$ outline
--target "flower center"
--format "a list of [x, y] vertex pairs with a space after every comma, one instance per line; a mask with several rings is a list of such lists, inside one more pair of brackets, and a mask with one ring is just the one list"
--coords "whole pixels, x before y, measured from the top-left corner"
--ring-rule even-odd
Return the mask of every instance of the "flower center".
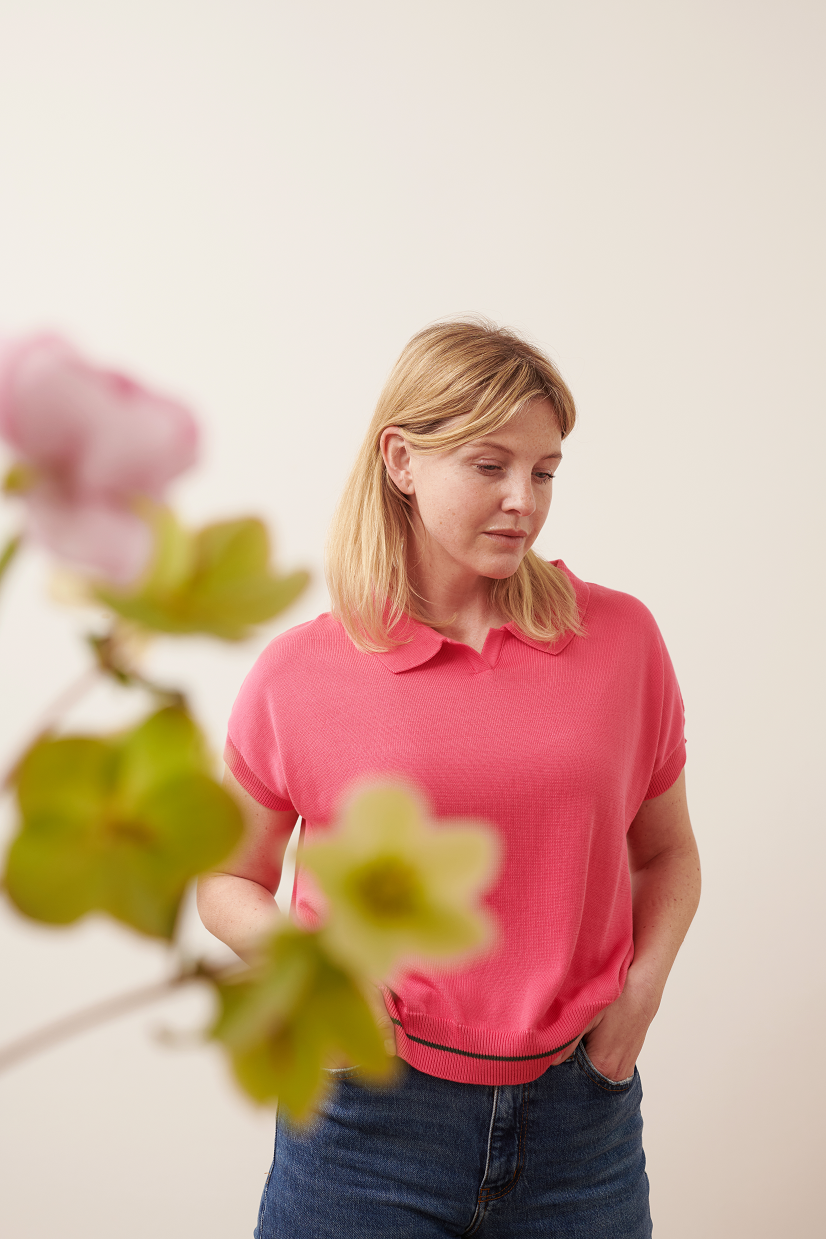
[[105, 824], [105, 831], [110, 838], [120, 842], [125, 842], [145, 846], [154, 842], [155, 838], [154, 832], [144, 823], [139, 821], [117, 818], [110, 818]]
[[358, 869], [352, 875], [351, 880], [355, 894], [367, 912], [381, 919], [400, 918], [413, 914], [421, 905], [422, 890], [418, 872], [413, 866], [398, 858], [390, 856], [377, 858]]

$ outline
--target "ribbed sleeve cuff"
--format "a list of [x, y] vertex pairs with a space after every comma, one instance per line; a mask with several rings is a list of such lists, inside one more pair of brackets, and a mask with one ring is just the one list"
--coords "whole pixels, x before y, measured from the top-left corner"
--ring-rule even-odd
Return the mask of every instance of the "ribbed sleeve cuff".
[[677, 779], [686, 762], [686, 747], [684, 739], [653, 776], [646, 793], [644, 799], [651, 799], [660, 795], [669, 789]]
[[224, 753], [224, 759], [228, 768], [241, 786], [257, 801], [265, 807], [279, 811], [288, 811], [294, 808], [290, 801], [278, 796], [261, 781], [251, 770], [231, 740], [227, 738]]

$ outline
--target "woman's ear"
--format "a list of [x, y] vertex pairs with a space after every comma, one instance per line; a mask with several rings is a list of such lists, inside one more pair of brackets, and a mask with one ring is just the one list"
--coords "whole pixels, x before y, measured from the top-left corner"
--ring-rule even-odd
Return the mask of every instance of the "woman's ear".
[[414, 486], [411, 468], [411, 460], [409, 448], [402, 432], [398, 427], [390, 426], [383, 431], [380, 438], [380, 448], [388, 475], [403, 494], [413, 495], [414, 491]]

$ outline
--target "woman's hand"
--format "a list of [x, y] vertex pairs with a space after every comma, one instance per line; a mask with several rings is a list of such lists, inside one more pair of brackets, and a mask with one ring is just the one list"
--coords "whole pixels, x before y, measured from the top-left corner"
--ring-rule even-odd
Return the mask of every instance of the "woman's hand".
[[598, 1015], [586, 1031], [583, 1040], [589, 1057], [596, 1069], [611, 1081], [622, 1081], [633, 1075], [636, 1061], [660, 1001], [648, 985], [635, 982], [633, 966], [629, 970], [622, 994]]

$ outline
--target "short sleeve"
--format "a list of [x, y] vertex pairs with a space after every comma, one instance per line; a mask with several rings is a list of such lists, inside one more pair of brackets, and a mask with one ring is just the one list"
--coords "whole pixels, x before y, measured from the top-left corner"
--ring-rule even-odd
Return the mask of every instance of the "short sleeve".
[[271, 655], [272, 644], [261, 655], [246, 678], [236, 699], [230, 717], [224, 756], [227, 766], [239, 783], [259, 803], [273, 810], [288, 811], [294, 808], [286, 780], [280, 755], [277, 665]]
[[651, 799], [660, 795], [669, 789], [677, 779], [685, 764], [686, 754], [684, 706], [674, 669], [661, 635], [657, 629], [658, 660], [661, 676], [661, 685], [659, 717], [651, 721], [657, 732], [657, 737], [653, 771], [644, 799]]

